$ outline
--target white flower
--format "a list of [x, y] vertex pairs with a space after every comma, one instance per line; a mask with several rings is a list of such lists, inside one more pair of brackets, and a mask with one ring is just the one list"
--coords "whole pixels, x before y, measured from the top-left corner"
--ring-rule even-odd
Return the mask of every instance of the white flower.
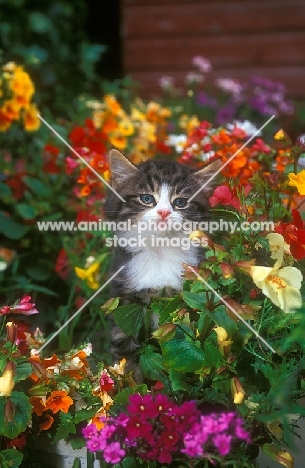
[[163, 89], [165, 89], [174, 87], [175, 83], [175, 79], [171, 76], [165, 75], [161, 77], [160, 76], [159, 82], [159, 86]]
[[228, 78], [220, 78], [215, 80], [215, 82], [218, 87], [223, 90], [227, 92], [229, 92], [233, 94], [240, 94], [242, 90], [242, 85], [236, 80]]
[[[258, 129], [253, 123], [248, 120], [242, 121], [238, 121], [236, 120], [232, 123], [234, 124], [229, 123], [227, 124], [227, 128], [231, 131], [235, 129], [233, 128], [238, 128], [242, 130], [246, 133], [247, 136], [251, 136], [255, 134], [258, 130]], [[257, 136], [261, 135], [261, 130], [258, 134], [257, 132]]]
[[211, 62], [209, 60], [202, 56], [198, 55], [198, 56], [193, 57], [192, 64], [198, 68], [202, 73], [206, 73], [210, 71], [212, 68]]
[[186, 135], [182, 134], [179, 135], [171, 134], [166, 141], [166, 144], [169, 146], [174, 146], [176, 151], [176, 152], [180, 153], [184, 150], [187, 139]]
[[203, 83], [204, 81], [204, 77], [202, 74], [193, 72], [190, 72], [186, 75], [185, 80], [188, 83]]

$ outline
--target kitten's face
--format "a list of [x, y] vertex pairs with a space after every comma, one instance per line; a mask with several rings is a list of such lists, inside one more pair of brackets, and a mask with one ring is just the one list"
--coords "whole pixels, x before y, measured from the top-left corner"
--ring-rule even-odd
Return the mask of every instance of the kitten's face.
[[189, 200], [217, 170], [220, 166], [220, 161], [215, 161], [205, 168], [197, 171], [176, 162], [151, 160], [136, 166], [132, 165], [118, 150], [112, 150], [109, 156], [113, 187], [126, 201], [122, 202], [113, 192], [109, 193], [105, 206], [105, 213], [108, 219], [119, 221], [130, 219], [134, 222], [152, 222], [162, 225], [162, 232], [167, 223], [172, 222], [182, 223], [186, 220], [197, 221], [207, 215], [209, 207], [208, 198], [213, 187], [210, 183], [191, 200]]

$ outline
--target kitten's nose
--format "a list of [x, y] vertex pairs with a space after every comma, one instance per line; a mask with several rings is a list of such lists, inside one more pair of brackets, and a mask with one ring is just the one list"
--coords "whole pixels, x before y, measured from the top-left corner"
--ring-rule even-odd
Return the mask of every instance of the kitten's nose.
[[169, 210], [163, 209], [159, 209], [157, 212], [161, 217], [163, 221], [164, 221], [171, 212]]

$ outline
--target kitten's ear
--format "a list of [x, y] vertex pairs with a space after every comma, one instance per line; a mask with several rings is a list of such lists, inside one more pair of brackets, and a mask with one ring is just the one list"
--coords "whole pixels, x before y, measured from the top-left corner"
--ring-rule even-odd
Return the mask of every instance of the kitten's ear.
[[112, 149], [109, 153], [109, 162], [111, 173], [112, 181], [112, 185], [114, 188], [120, 185], [133, 176], [138, 172], [138, 168], [131, 163], [121, 152], [116, 149]]
[[[213, 190], [214, 186], [217, 181], [217, 176], [222, 165], [222, 161], [218, 160], [215, 160], [203, 168], [193, 173], [193, 176], [201, 186], [207, 183], [207, 185], [204, 189], [205, 192], [208, 193]], [[210, 181], [208, 180], [212, 178]], [[214, 176], [213, 178], [211, 177]]]

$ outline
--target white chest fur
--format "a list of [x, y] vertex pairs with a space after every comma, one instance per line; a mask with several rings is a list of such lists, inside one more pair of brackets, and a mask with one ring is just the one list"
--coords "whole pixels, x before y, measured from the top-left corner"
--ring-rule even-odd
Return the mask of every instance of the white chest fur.
[[183, 263], [191, 265], [197, 265], [198, 261], [198, 249], [192, 246], [188, 249], [184, 250], [178, 247], [148, 247], [135, 254], [126, 266], [126, 271], [129, 281], [130, 288], [135, 291], [139, 291], [143, 289], [152, 288], [161, 289], [165, 287], [170, 287], [176, 289], [181, 289], [182, 281]]

